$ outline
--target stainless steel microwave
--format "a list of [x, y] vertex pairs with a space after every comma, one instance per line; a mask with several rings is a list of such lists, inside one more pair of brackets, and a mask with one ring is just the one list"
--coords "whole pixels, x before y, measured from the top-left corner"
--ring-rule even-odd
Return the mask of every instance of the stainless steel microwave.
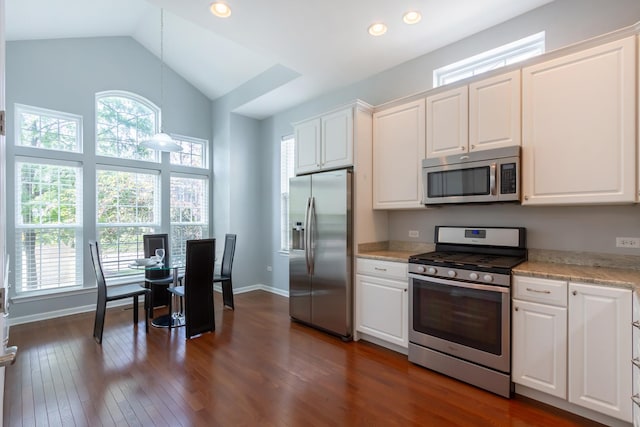
[[438, 158], [424, 159], [422, 163], [423, 195], [423, 204], [428, 205], [464, 203], [520, 202], [520, 146], [512, 146]]

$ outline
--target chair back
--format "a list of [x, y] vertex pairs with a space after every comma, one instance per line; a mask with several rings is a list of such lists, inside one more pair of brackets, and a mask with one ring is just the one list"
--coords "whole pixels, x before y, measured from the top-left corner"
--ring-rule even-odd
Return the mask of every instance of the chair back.
[[221, 276], [226, 276], [230, 277], [232, 273], [232, 268], [235, 250], [236, 242], [236, 234], [225, 234], [225, 244], [221, 268]]
[[98, 294], [98, 301], [106, 299], [107, 293], [106, 282], [102, 268], [98, 244], [95, 240], [89, 241], [89, 245], [92, 262], [94, 269], [96, 277]]
[[186, 333], [187, 338], [204, 332], [213, 331], [215, 327], [214, 319], [213, 290], [212, 284], [214, 273], [215, 247], [215, 239], [201, 239], [197, 240], [187, 240], [186, 245], [186, 259], [184, 280]]
[[[163, 261], [166, 266], [170, 266], [170, 252], [168, 234], [148, 234], [143, 236], [144, 257], [148, 258], [155, 255], [155, 250], [161, 248], [165, 250], [165, 256]], [[167, 277], [171, 273], [167, 270], [145, 270], [145, 278], [150, 279], [161, 279]]]

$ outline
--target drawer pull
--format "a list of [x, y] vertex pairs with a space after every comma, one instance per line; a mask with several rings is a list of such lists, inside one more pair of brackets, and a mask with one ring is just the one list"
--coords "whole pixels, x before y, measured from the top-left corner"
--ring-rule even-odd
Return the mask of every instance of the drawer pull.
[[546, 294], [550, 294], [552, 292], [548, 290], [539, 290], [527, 287], [526, 290], [530, 292]]
[[375, 270], [378, 271], [386, 272], [387, 270], [386, 268], [374, 267]]
[[631, 397], [631, 398], [634, 403], [640, 407], [640, 395], [638, 394], [636, 394]]

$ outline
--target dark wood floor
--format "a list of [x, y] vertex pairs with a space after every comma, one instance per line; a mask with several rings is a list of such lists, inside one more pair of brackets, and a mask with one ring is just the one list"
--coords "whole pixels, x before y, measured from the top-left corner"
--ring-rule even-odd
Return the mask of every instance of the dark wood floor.
[[137, 329], [131, 325], [131, 311], [119, 308], [108, 310], [103, 345], [98, 346], [92, 338], [93, 314], [85, 314], [11, 327], [10, 344], [19, 346], [18, 360], [6, 372], [4, 426], [54, 425], [69, 426], [127, 425], [140, 426], [403, 426], [411, 425], [445, 426], [572, 426], [597, 425], [586, 420], [521, 397], [505, 399], [409, 363], [405, 356], [362, 341], [345, 343], [338, 339], [290, 321], [287, 298], [260, 291], [236, 295], [236, 311], [222, 310], [220, 294], [216, 294], [216, 331], [185, 341], [183, 328], [172, 330], [152, 328], [147, 337], [142, 321]]

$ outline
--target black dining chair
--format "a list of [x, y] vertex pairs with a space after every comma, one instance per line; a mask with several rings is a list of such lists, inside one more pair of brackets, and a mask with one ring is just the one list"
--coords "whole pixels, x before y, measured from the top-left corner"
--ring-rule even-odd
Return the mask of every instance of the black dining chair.
[[[184, 314], [187, 339], [205, 332], [215, 331], [213, 290], [212, 286], [215, 256], [215, 239], [200, 239], [198, 240], [187, 240], [186, 245], [186, 260], [183, 286], [169, 287], [167, 292], [184, 299]], [[172, 298], [169, 298], [169, 313], [173, 314]]]
[[150, 295], [151, 291], [137, 284], [113, 287], [107, 287], [105, 279], [97, 241], [89, 241], [89, 246], [97, 283], [97, 302], [93, 336], [98, 344], [102, 343], [103, 333], [107, 302], [129, 298], [133, 298], [133, 321], [136, 326], [138, 322], [138, 297], [141, 296], [145, 297], [145, 332], [149, 333], [148, 310], [147, 297]]
[[[145, 270], [145, 287], [151, 289], [151, 294], [148, 301], [149, 309], [149, 316], [153, 318], [153, 312], [154, 308], [162, 306], [167, 306], [169, 301], [169, 296], [166, 290], [174, 279], [172, 271], [169, 269], [160, 270]], [[143, 243], [144, 257], [148, 258], [155, 255], [156, 249], [165, 249], [164, 266], [171, 266], [170, 261], [170, 250], [168, 234], [147, 234], [143, 236]]]
[[234, 303], [232, 281], [232, 269], [236, 243], [236, 234], [225, 234], [225, 244], [222, 261], [220, 274], [214, 275], [214, 284], [220, 282], [222, 289], [224, 307], [227, 307], [233, 310], [234, 308]]

